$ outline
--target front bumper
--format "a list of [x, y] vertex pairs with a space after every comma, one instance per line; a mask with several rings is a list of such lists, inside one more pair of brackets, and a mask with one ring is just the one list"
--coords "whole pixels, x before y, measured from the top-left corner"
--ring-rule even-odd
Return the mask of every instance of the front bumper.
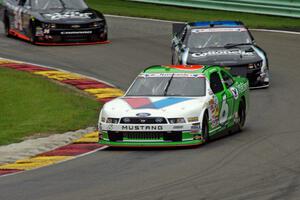
[[177, 142], [142, 142], [138, 143], [128, 142], [112, 142], [101, 140], [100, 140], [99, 144], [106, 145], [112, 147], [131, 147], [135, 148], [154, 147], [177, 147], [194, 146], [199, 145], [203, 143], [202, 141], [198, 140], [189, 141]]
[[86, 28], [84, 29], [47, 29], [49, 30], [41, 29], [42, 30], [36, 32], [35, 39], [36, 43], [39, 44], [45, 44], [66, 43], [64, 44], [73, 43], [97, 43], [102, 42], [102, 43], [107, 41], [107, 30], [104, 28]]
[[[99, 143], [105, 145], [119, 147], [160, 147], [183, 146], [198, 145], [203, 143], [202, 134], [200, 130], [200, 126], [196, 126], [191, 124], [179, 125], [173, 125], [167, 124], [165, 125], [154, 125], [154, 128], [158, 128], [155, 131], [147, 129], [148, 125], [134, 125], [130, 126], [126, 125], [101, 125], [99, 135]], [[141, 130], [142, 126], [145, 130]], [[126, 130], [122, 130], [122, 128], [126, 128]], [[149, 127], [153, 127], [151, 124]], [[138, 128], [139, 130], [133, 130]], [[180, 127], [182, 129], [177, 129]]]
[[245, 77], [249, 80], [249, 85], [250, 89], [260, 88], [264, 88], [269, 87], [269, 70], [267, 69], [262, 72], [261, 68], [259, 68], [249, 69], [248, 65], [244, 66], [240, 66], [224, 67], [230, 70], [231, 74], [240, 76]]

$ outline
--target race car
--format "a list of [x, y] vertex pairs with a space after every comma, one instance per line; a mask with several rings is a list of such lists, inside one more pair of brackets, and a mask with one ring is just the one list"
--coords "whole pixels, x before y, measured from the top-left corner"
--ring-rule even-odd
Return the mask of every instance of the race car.
[[100, 113], [98, 126], [99, 130], [99, 140], [100, 144], [116, 147], [159, 147], [199, 145], [207, 142], [211, 139], [225, 133], [241, 130], [244, 126], [249, 105], [249, 84], [247, 79], [242, 77], [234, 77], [226, 70], [217, 66], [185, 65], [175, 65], [165, 66], [162, 65], [149, 67], [139, 74], [124, 96], [118, 98], [106, 103]]
[[231, 74], [236, 75], [240, 75], [248, 78], [249, 82], [251, 88], [265, 88], [269, 86], [269, 68], [267, 54], [258, 46], [257, 46], [252, 35], [245, 25], [241, 22], [235, 21], [203, 21], [205, 22], [181, 23], [177, 23], [173, 24], [173, 36], [171, 49], [172, 53], [172, 64], [177, 64], [192, 65], [196, 64], [209, 65], [216, 65], [224, 67], [231, 70]]
[[5, 34], [8, 36], [15, 36], [21, 39], [29, 41], [35, 44], [48, 45], [55, 44], [53, 45], [66, 44], [77, 44], [106, 43], [108, 35], [107, 30], [107, 24], [105, 18], [102, 13], [99, 12], [88, 7], [84, 0], [4, 0], [2, 7], [2, 19], [5, 29]]

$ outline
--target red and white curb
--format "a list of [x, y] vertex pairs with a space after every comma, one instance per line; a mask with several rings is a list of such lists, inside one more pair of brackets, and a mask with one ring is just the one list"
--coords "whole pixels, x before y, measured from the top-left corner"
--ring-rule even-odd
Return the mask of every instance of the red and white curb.
[[[22, 71], [46, 77], [64, 84], [70, 85], [95, 97], [99, 102], [104, 103], [123, 95], [123, 91], [105, 82], [81, 75], [64, 71], [58, 69], [35, 64], [12, 60], [8, 59], [0, 58], [0, 68], [10, 68], [18, 71]], [[37, 155], [26, 159], [17, 160], [17, 162], [0, 165], [0, 176], [8, 175], [50, 165], [68, 160], [73, 159], [79, 156], [85, 155], [101, 149], [106, 148], [105, 146], [98, 144], [98, 132], [92, 132], [85, 135], [71, 144], [43, 153]]]

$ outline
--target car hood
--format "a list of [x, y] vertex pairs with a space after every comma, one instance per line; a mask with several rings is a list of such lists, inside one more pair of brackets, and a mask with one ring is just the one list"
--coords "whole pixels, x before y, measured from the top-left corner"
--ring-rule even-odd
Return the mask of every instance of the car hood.
[[90, 9], [83, 10], [65, 9], [56, 9], [58, 10], [44, 11], [37, 11], [35, 12], [40, 20], [42, 21], [54, 23], [86, 23], [96, 21], [104, 20], [104, 18], [102, 14], [97, 12], [97, 11]]
[[199, 116], [201, 112], [205, 107], [206, 97], [199, 97], [195, 98], [191, 97], [122, 97], [114, 100], [105, 104], [102, 111], [102, 117], [110, 117], [114, 118], [143, 116], [144, 115], [148, 117], [164, 117], [168, 118], [185, 117], [194, 117]]
[[261, 61], [261, 57], [260, 57], [252, 46], [253, 45], [251, 45], [247, 46], [230, 48], [196, 48], [192, 48], [188, 50], [188, 58], [187, 63], [190, 64], [216, 65], [225, 66], [232, 66], [241, 65], [258, 62]]

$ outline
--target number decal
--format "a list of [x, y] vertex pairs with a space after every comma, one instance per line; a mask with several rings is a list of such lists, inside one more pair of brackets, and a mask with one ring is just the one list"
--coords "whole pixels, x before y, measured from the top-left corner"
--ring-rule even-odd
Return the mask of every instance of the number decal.
[[219, 123], [222, 125], [224, 125], [226, 122], [228, 118], [229, 108], [227, 101], [227, 98], [225, 94], [223, 97], [222, 105], [220, 113], [220, 119]]

